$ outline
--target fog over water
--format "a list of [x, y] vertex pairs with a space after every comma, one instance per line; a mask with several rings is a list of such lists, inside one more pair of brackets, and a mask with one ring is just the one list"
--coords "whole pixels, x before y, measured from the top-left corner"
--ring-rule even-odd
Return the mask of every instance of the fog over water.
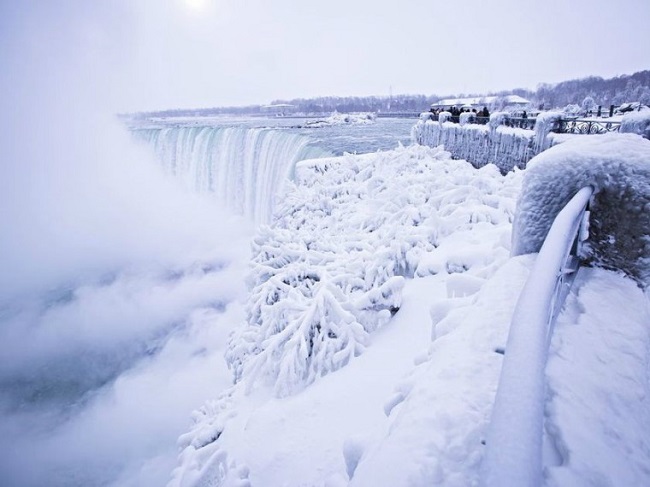
[[0, 73], [3, 112], [0, 142], [0, 317], [0, 484], [4, 485], [164, 485], [175, 460], [175, 438], [187, 427], [191, 410], [229, 383], [220, 352], [230, 327], [242, 319], [237, 303], [243, 292], [243, 269], [253, 224], [226, 211], [211, 197], [189, 192], [162, 171], [152, 152], [138, 144], [114, 116], [114, 102], [121, 83], [114, 83], [116, 60], [113, 44], [104, 43], [105, 26], [118, 26], [116, 10], [35, 2], [30, 12], [3, 3], [0, 23], [13, 34], [11, 45], [2, 45], [3, 68]]

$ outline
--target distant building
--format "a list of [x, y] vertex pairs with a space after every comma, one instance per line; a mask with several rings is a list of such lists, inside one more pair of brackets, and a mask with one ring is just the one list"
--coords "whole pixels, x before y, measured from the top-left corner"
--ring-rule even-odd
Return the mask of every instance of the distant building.
[[504, 105], [509, 106], [525, 106], [531, 103], [530, 101], [518, 95], [506, 95], [502, 96], [493, 96], [477, 97], [441, 99], [431, 105], [432, 108], [448, 108], [454, 106], [460, 108], [460, 107], [475, 108], [481, 108], [484, 106], [492, 106], [498, 101], [503, 100]]
[[266, 113], [279, 116], [283, 116], [294, 113], [296, 110], [296, 105], [288, 104], [268, 104], [270, 105], [265, 105], [261, 107], [262, 111]]

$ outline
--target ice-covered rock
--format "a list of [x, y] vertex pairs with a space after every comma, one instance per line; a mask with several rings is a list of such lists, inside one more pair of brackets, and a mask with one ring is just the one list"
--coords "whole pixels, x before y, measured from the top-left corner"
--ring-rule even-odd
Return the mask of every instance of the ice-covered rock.
[[588, 185], [594, 188], [590, 210], [589, 237], [583, 258], [594, 265], [623, 271], [646, 286], [650, 283], [650, 142], [634, 134], [607, 134], [570, 140], [552, 148], [535, 157], [529, 164], [524, 176], [524, 182], [518, 202], [513, 230], [512, 253], [516, 255], [538, 252], [557, 213], [579, 189]]

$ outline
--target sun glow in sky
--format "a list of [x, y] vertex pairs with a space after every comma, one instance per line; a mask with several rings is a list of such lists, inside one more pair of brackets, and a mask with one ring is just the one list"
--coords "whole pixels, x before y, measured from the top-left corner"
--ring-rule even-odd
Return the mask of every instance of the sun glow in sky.
[[[535, 87], [542, 82], [553, 83], [592, 75], [606, 78], [648, 69], [647, 49], [650, 0], [547, 0], [540, 2], [533, 0], [465, 0], [461, 11], [454, 0], [329, 0], [325, 3], [290, 0], [119, 0], [108, 2], [80, 2], [73, 0], [23, 2], [0, 2], [0, 62], [4, 53], [13, 54], [17, 68], [38, 54], [43, 63], [31, 63], [27, 68], [60, 71], [65, 78], [84, 80], [82, 87], [102, 86], [100, 99], [105, 100], [108, 94], [114, 111], [151, 110], [178, 107], [201, 107], [264, 104], [275, 100], [329, 95], [350, 96], [401, 94], [451, 95]], [[27, 73], [26, 82], [34, 82], [40, 77]], [[61, 82], [61, 90], [67, 90], [68, 83]], [[25, 85], [21, 80], [13, 90]], [[6, 70], [17, 81], [14, 72]]]
[[206, 5], [206, 0], [184, 0], [184, 2], [189, 9], [196, 11], [200, 11], [204, 9]]

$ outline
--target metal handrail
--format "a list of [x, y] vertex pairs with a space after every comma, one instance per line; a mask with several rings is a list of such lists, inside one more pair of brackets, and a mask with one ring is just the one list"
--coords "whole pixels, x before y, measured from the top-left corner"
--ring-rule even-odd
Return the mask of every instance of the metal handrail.
[[579, 190], [556, 217], [538, 255], [535, 263], [518, 301], [513, 315], [498, 387], [486, 441], [486, 455], [482, 464], [481, 486], [486, 487], [502, 487], [506, 486], [533, 487], [542, 484], [542, 444], [546, 362], [555, 319], [561, 308], [577, 269], [580, 242], [586, 239], [585, 225], [588, 219], [587, 205], [593, 193], [593, 188], [586, 187]]

